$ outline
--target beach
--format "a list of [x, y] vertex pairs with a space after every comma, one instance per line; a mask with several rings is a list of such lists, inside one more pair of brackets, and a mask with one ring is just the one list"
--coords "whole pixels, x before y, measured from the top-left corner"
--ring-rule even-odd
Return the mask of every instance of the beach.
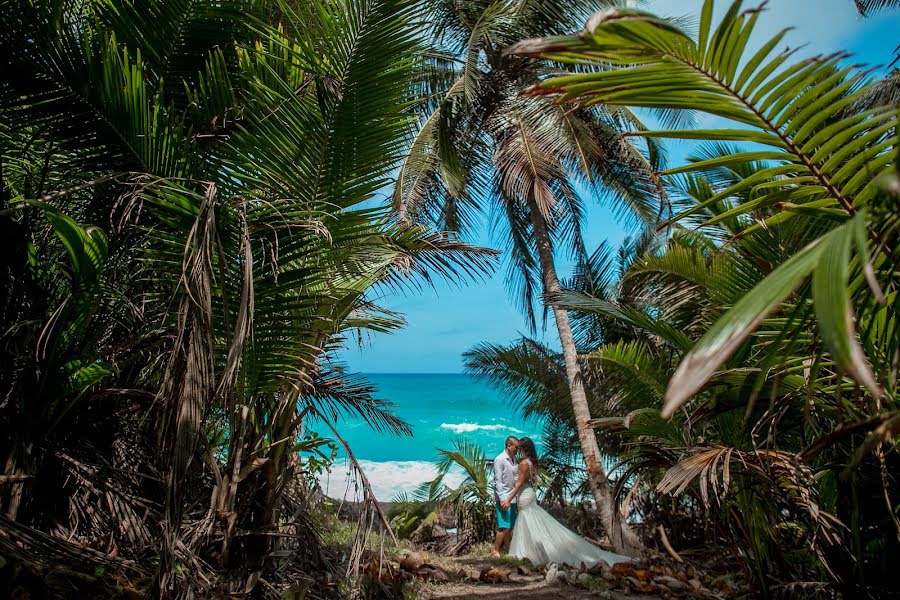
[[[509, 435], [532, 437], [539, 444], [541, 428], [537, 421], [526, 421], [517, 413], [502, 393], [466, 374], [367, 374], [366, 378], [378, 388], [378, 397], [394, 403], [396, 414], [408, 422], [413, 430], [413, 437], [398, 437], [376, 432], [357, 419], [338, 423], [338, 430], [363, 468], [379, 501], [391, 501], [401, 492], [409, 493], [436, 476], [435, 462], [438, 458], [438, 448], [452, 449], [453, 440], [463, 437], [479, 445], [489, 461], [502, 450], [504, 439]], [[340, 450], [330, 473], [319, 478], [322, 489], [328, 497], [352, 499], [357, 493], [349, 480], [346, 454]], [[458, 485], [464, 475], [456, 470], [445, 479], [449, 485]], [[312, 422], [308, 426], [327, 438], [329, 432], [323, 427]]]

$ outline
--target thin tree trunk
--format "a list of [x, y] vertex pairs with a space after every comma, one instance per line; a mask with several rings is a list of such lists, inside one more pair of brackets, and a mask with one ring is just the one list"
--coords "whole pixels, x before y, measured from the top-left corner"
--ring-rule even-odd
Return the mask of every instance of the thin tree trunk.
[[[595, 434], [587, 424], [591, 417], [568, 313], [564, 310], [552, 306], [562, 349], [575, 419], [589, 485], [611, 545], [614, 551], [622, 553], [632, 553], [641, 547], [639, 539], [620, 518], [611, 487], [605, 472]], [[561, 290], [554, 263], [552, 249], [546, 221], [536, 202], [533, 188], [526, 198], [533, 227], [540, 263], [545, 294], [555, 294]]]
[[24, 491], [24, 482], [27, 478], [27, 468], [23, 465], [28, 465], [31, 460], [32, 444], [23, 442], [20, 438], [14, 438], [11, 451], [5, 464], [3, 475], [9, 479], [8, 500], [4, 508], [1, 495], [0, 498], [0, 507], [10, 519], [16, 520]]

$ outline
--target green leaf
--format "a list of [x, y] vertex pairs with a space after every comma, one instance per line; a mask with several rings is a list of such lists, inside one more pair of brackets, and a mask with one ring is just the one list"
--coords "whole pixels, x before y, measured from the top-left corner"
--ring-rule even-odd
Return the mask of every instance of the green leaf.
[[100, 362], [95, 362], [80, 366], [82, 361], [78, 360], [65, 366], [63, 370], [70, 371], [68, 386], [71, 392], [78, 394], [93, 385], [99, 382], [107, 376], [111, 374], [110, 368], [105, 364]]
[[740, 300], [715, 323], [684, 358], [669, 383], [662, 412], [667, 419], [690, 397], [703, 387], [721, 365], [726, 361], [751, 333], [815, 268], [831, 233], [813, 242], [782, 264]]
[[868, 234], [866, 226], [866, 221], [862, 219], [854, 219], [853, 223], [854, 235], [857, 248], [865, 277], [869, 286], [879, 303], [885, 304], [885, 295], [876, 277], [868, 247]]
[[712, 20], [714, 4], [713, 0], [705, 0], [701, 13], [700, 28], [698, 37], [699, 47], [699, 52], [701, 56], [706, 54], [707, 48], [708, 38], [712, 25]]
[[66, 249], [69, 256], [74, 282], [86, 284], [94, 282], [99, 276], [108, 253], [108, 244], [105, 234], [98, 228], [94, 226], [82, 227], [71, 218], [50, 205], [37, 201], [29, 203], [42, 209], [57, 235]]
[[838, 368], [869, 389], [874, 395], [879, 396], [883, 393], [866, 359], [862, 348], [858, 341], [854, 323], [854, 312], [851, 305], [849, 285], [851, 249], [859, 224], [865, 227], [865, 211], [860, 211], [852, 221], [830, 233], [812, 277], [812, 290], [816, 317], [822, 338]]
[[689, 337], [682, 331], [661, 319], [652, 316], [628, 306], [619, 305], [583, 294], [571, 292], [563, 292], [552, 300], [561, 308], [604, 315], [659, 336], [667, 341], [680, 350], [688, 352], [692, 343]]

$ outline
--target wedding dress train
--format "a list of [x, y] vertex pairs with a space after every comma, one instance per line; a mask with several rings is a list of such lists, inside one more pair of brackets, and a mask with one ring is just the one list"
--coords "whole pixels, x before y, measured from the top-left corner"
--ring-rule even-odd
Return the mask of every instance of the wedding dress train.
[[610, 565], [621, 562], [631, 562], [631, 558], [606, 551], [590, 543], [558, 522], [555, 518], [538, 505], [535, 490], [529, 485], [522, 490], [518, 498], [518, 514], [513, 530], [509, 554], [519, 559], [527, 559], [536, 567], [551, 563], [563, 564], [578, 568], [583, 562], [588, 569], [603, 560]]

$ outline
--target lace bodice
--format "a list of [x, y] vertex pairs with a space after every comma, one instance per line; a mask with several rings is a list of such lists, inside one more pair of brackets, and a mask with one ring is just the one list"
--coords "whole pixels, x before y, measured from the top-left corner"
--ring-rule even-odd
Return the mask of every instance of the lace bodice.
[[521, 469], [523, 466], [527, 469], [525, 482], [522, 488], [532, 487], [536, 477], [535, 469], [532, 463], [529, 459], [527, 459], [521, 463], [519, 468]]
[[525, 509], [537, 503], [536, 494], [533, 485], [535, 478], [535, 470], [531, 461], [526, 459], [520, 463], [519, 467], [520, 473], [523, 468], [527, 469], [525, 479], [518, 496], [519, 510]]

